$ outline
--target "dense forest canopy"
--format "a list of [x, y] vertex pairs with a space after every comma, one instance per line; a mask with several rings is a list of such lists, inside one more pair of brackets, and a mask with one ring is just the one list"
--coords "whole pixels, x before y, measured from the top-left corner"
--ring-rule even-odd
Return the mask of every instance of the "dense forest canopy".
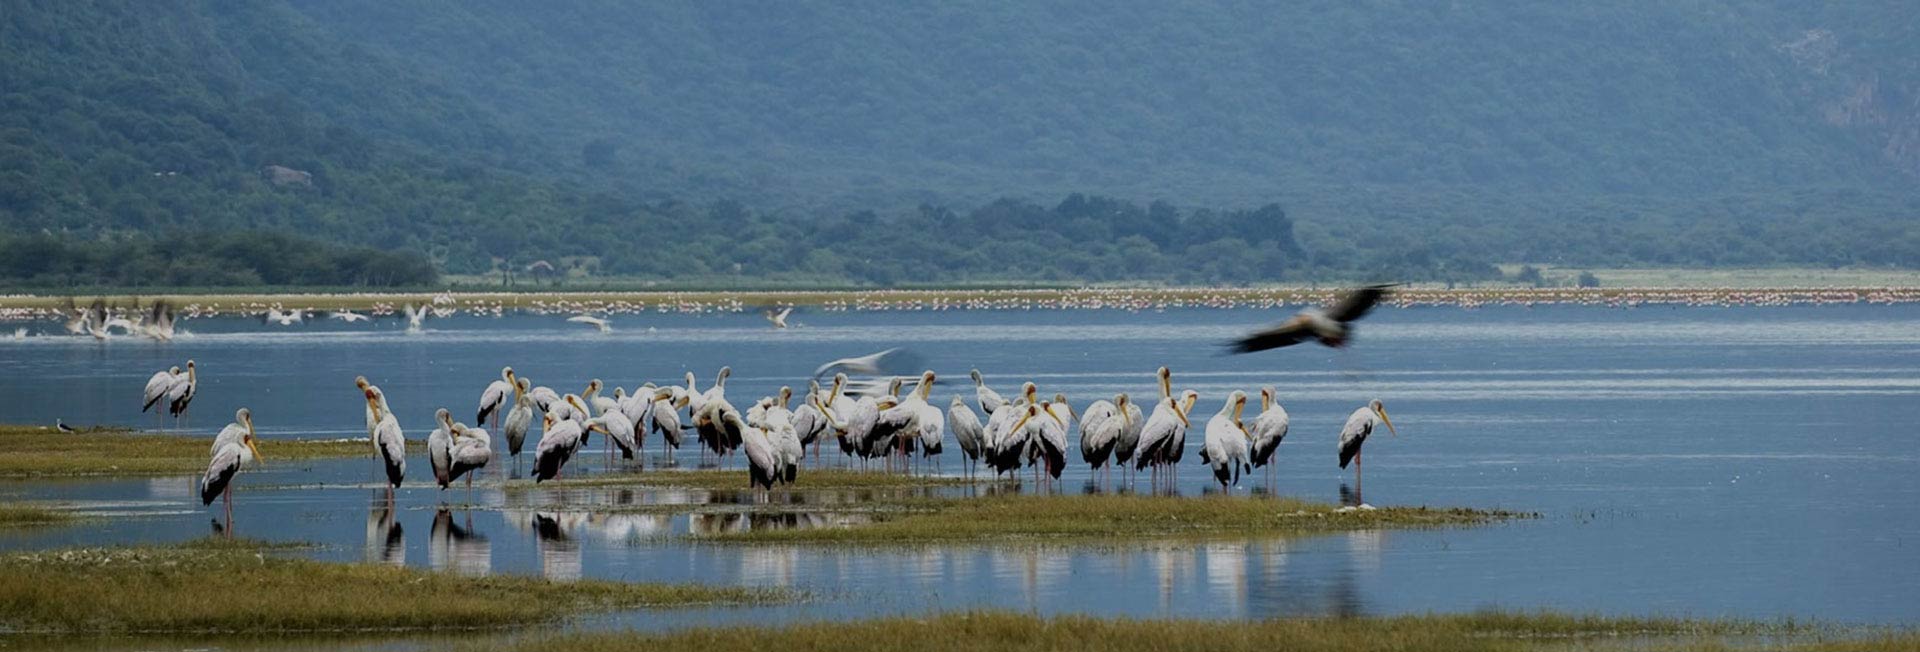
[[[875, 284], [994, 281], [1251, 283], [1295, 279], [1477, 279], [1508, 260], [1584, 265], [1920, 265], [1920, 12], [1905, 2], [1751, 4], [1704, 0], [1617, 5], [1382, 2], [1019, 3], [947, 6], [876, 2], [697, 3], [309, 0], [225, 1], [25, 0], [0, 13], [0, 254], [39, 252], [0, 263], [0, 284], [419, 284], [420, 271], [473, 274], [546, 260], [584, 273], [681, 281], [718, 279]], [[232, 253], [232, 242], [270, 244], [315, 252], [301, 264], [342, 268], [296, 273]], [[174, 256], [157, 274], [104, 252], [132, 259]], [[178, 246], [196, 237], [225, 247]]]

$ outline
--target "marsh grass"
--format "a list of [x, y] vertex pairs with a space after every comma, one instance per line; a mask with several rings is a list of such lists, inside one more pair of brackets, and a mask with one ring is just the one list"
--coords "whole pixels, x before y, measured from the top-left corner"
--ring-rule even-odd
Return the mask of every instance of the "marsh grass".
[[[210, 454], [211, 436], [152, 434], [120, 429], [90, 429], [75, 433], [64, 433], [48, 428], [25, 426], [0, 426], [0, 478], [19, 477], [124, 475], [129, 476], [197, 473], [205, 470]], [[365, 441], [337, 440], [260, 440], [257, 444], [266, 463], [344, 457], [365, 456], [369, 449]]]
[[[633, 473], [609, 473], [571, 477], [536, 484], [530, 481], [508, 483], [507, 488], [521, 490], [580, 487], [649, 487], [730, 490], [748, 489], [748, 473], [743, 469], [702, 469], [698, 470], [662, 470]], [[781, 490], [872, 489], [960, 486], [995, 483], [990, 479], [972, 479], [948, 476], [916, 476], [903, 474], [835, 469], [803, 469], [797, 474], [795, 484], [782, 486]]]
[[793, 594], [774, 590], [677, 584], [642, 584], [589, 580], [562, 582], [523, 576], [473, 577], [391, 566], [321, 562], [284, 556], [285, 547], [248, 542], [201, 541], [181, 546], [79, 549], [10, 554], [0, 557], [0, 632], [95, 634], [134, 633], [217, 633], [401, 631], [445, 631], [498, 628], [556, 622], [586, 612], [724, 604], [753, 604], [793, 599]]
[[1305, 535], [1341, 531], [1469, 526], [1534, 516], [1516, 512], [1455, 508], [1391, 507], [1372, 510], [1341, 510], [1332, 505], [1287, 498], [1191, 497], [1123, 495], [1002, 495], [964, 498], [880, 500], [866, 507], [875, 516], [872, 523], [833, 528], [751, 530], [713, 535], [702, 540], [730, 542], [917, 544], [1012, 541], [1060, 542], [1234, 538]]
[[514, 641], [514, 649], [583, 651], [644, 650], [651, 652], [758, 650], [845, 652], [900, 650], [943, 652], [1017, 650], [1130, 652], [1192, 649], [1225, 652], [1412, 650], [1442, 652], [1543, 650], [1680, 649], [1750, 642], [1769, 650], [1783, 637], [1800, 634], [1800, 626], [1660, 618], [1576, 616], [1547, 613], [1487, 613], [1347, 618], [1302, 618], [1255, 621], [1147, 620], [1077, 616], [1044, 617], [1004, 612], [965, 612], [923, 617], [902, 617], [849, 622], [822, 622], [773, 627], [747, 626], [705, 628], [655, 634], [624, 632], [580, 633]]
[[44, 506], [28, 504], [0, 504], [0, 530], [11, 528], [30, 528], [45, 527], [68, 524], [78, 519], [73, 514]]

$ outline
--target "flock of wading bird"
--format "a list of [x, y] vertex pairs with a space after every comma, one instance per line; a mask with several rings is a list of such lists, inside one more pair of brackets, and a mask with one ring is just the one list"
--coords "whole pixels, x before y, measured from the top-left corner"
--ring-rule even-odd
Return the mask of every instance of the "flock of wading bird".
[[[944, 412], [931, 402], [937, 373], [927, 369], [909, 390], [906, 378], [851, 382], [846, 372], [873, 373], [889, 351], [822, 365], [794, 409], [791, 386], [740, 411], [725, 395], [730, 367], [721, 367], [710, 387], [701, 391], [692, 372], [685, 374], [685, 385], [644, 383], [630, 395], [621, 387], [602, 397], [603, 381], [594, 378], [579, 395], [536, 385], [507, 366], [481, 393], [474, 421], [496, 425], [517, 468], [536, 415], [542, 424], [530, 472], [536, 483], [558, 478], [595, 432], [605, 436], [608, 467], [617, 448], [623, 460], [642, 458], [647, 437], [658, 434], [670, 459], [692, 431], [703, 459], [710, 453], [729, 467], [736, 453], [745, 453], [748, 486], [765, 490], [795, 481], [810, 445], [817, 465], [821, 441], [834, 441], [845, 456], [863, 467], [876, 462], [911, 472], [914, 454], [936, 463], [950, 430], [972, 472], [983, 462], [997, 475], [1018, 476], [1024, 466], [1039, 484], [1058, 480], [1067, 463], [1069, 432], [1078, 424], [1080, 458], [1110, 486], [1112, 466], [1151, 473], [1154, 490], [1174, 488], [1199, 394], [1191, 389], [1175, 394], [1169, 368], [1155, 371], [1159, 392], [1149, 415], [1126, 392], [1076, 411], [1060, 393], [1044, 400], [1034, 382], [1025, 382], [1011, 400], [988, 386], [978, 369], [972, 370], [973, 397], [953, 396]], [[1206, 425], [1199, 458], [1224, 489], [1255, 468], [1272, 468], [1278, 447], [1289, 431], [1289, 417], [1271, 386], [1259, 389], [1261, 411], [1250, 423], [1243, 418], [1249, 395], [1236, 389]], [[1257, 351], [1312, 341], [1339, 348], [1348, 342], [1352, 322], [1367, 313], [1391, 286], [1373, 286], [1353, 291], [1331, 307], [1304, 310], [1287, 321], [1234, 342], [1235, 352]], [[426, 443], [435, 481], [443, 489], [487, 466], [494, 457], [493, 439], [485, 429], [456, 422], [444, 406]], [[247, 462], [259, 459], [251, 412], [243, 406], [215, 438], [200, 493], [204, 505], [221, 496], [231, 517], [231, 482]], [[385, 474], [389, 501], [406, 476], [406, 439], [383, 390], [363, 377], [354, 380], [364, 399], [367, 434]], [[1349, 415], [1338, 437], [1338, 458], [1341, 469], [1352, 463], [1358, 480], [1362, 445], [1380, 424], [1395, 432], [1382, 401], [1375, 398]], [[176, 415], [184, 411], [198, 383], [192, 360], [184, 373], [178, 367], [154, 374], [143, 397], [147, 408], [165, 399]], [[828, 387], [816, 379], [837, 369]]]

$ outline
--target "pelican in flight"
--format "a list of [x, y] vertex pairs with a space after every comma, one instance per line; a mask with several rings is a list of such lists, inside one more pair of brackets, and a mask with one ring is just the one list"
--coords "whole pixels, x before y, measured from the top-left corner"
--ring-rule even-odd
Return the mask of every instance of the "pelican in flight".
[[1397, 436], [1397, 432], [1386, 412], [1382, 400], [1375, 398], [1367, 405], [1355, 410], [1344, 423], [1339, 439], [1339, 456], [1340, 468], [1345, 469], [1350, 461], [1354, 464], [1356, 484], [1361, 483], [1361, 450], [1365, 441], [1378, 425], [1384, 423], [1388, 428], [1391, 435]]
[[1352, 323], [1367, 314], [1396, 284], [1366, 286], [1349, 292], [1333, 305], [1319, 308], [1311, 308], [1301, 311], [1291, 318], [1274, 326], [1248, 335], [1230, 344], [1232, 353], [1246, 353], [1289, 346], [1314, 339], [1324, 345], [1337, 348], [1346, 346], [1352, 334]]
[[1278, 447], [1288, 432], [1290, 420], [1287, 411], [1276, 401], [1276, 392], [1272, 386], [1261, 387], [1260, 395], [1261, 411], [1249, 431], [1251, 438], [1251, 461], [1254, 468], [1266, 467], [1270, 476], [1268, 486], [1272, 488], [1273, 459]]
[[262, 323], [276, 323], [282, 326], [289, 326], [293, 324], [304, 322], [304, 313], [297, 309], [283, 311], [276, 307], [268, 309], [262, 316]]
[[[243, 465], [261, 458], [255, 445], [255, 436], [250, 411], [242, 407], [236, 414], [237, 423], [229, 425], [216, 440], [209, 465], [201, 481], [201, 497], [204, 505], [210, 505], [217, 495], [224, 498], [227, 521], [231, 524], [231, 482]], [[228, 438], [229, 431], [233, 432], [233, 437]]]
[[517, 378], [513, 395], [514, 406], [509, 411], [501, 428], [507, 440], [509, 454], [513, 457], [517, 467], [519, 457], [532, 421], [535, 406], [531, 397], [530, 381], [524, 378]]
[[1231, 393], [1220, 411], [1207, 424], [1201, 457], [1201, 461], [1212, 467], [1215, 479], [1219, 482], [1223, 491], [1228, 489], [1230, 478], [1233, 485], [1237, 485], [1241, 474], [1251, 470], [1248, 460], [1250, 437], [1241, 419], [1248, 397], [1243, 391], [1236, 390]]
[[171, 304], [165, 300], [156, 300], [150, 308], [145, 323], [141, 327], [141, 332], [150, 338], [160, 341], [170, 341], [175, 333], [175, 318]]
[[891, 364], [894, 358], [902, 355], [902, 349], [897, 347], [862, 356], [838, 359], [819, 366], [811, 376], [816, 379], [835, 371], [860, 375], [874, 375], [882, 373], [883, 369]]
[[340, 310], [327, 313], [329, 318], [336, 319], [346, 323], [352, 323], [364, 321], [369, 321], [371, 317], [349, 310]]
[[424, 307], [416, 308], [412, 303], [408, 303], [403, 306], [403, 313], [408, 323], [406, 330], [407, 333], [414, 334], [421, 332], [423, 323], [431, 311], [429, 307]]
[[567, 318], [566, 322], [586, 324], [592, 326], [602, 333], [609, 333], [611, 330], [611, 324], [609, 320], [602, 318], [584, 314], [580, 314]]
[[791, 305], [783, 308], [766, 310], [764, 314], [774, 329], [784, 329], [788, 328], [787, 318], [790, 316], [794, 309]]
[[369, 384], [365, 390], [365, 396], [375, 424], [373, 439], [386, 473], [388, 485], [388, 501], [392, 501], [394, 490], [403, 482], [406, 466], [405, 438], [397, 419], [388, 406], [383, 392], [377, 387]]
[[515, 393], [517, 384], [515, 373], [510, 365], [501, 369], [501, 378], [490, 383], [483, 391], [477, 407], [476, 422], [485, 425], [490, 417], [498, 418], [500, 410], [505, 407], [510, 397]]
[[998, 411], [1000, 407], [1007, 402], [999, 393], [985, 385], [982, 375], [978, 369], [974, 369], [969, 372], [976, 387], [975, 391], [977, 400], [982, 412], [990, 415]]

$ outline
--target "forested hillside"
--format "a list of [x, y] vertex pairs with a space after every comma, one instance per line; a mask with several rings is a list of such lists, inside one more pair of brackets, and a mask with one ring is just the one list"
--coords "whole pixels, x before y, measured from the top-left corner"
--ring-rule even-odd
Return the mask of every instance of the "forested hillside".
[[[0, 252], [34, 249], [42, 262], [0, 264], [0, 283], [38, 285], [206, 282], [368, 284], [421, 282], [388, 261], [347, 275], [289, 274], [245, 257], [209, 258], [185, 243], [240, 229], [224, 242], [270, 242], [328, 252], [305, 263], [330, 266], [367, 245], [461, 274], [545, 260], [595, 274], [688, 281], [737, 280], [855, 283], [1010, 281], [1256, 282], [1308, 278], [1484, 278], [1506, 260], [1588, 265], [1920, 265], [1920, 12], [1903, 2], [1762, 5], [1708, 1], [1520, 6], [1467, 3], [1013, 3], [948, 7], [893, 3], [378, 2], [373, 0], [145, 3], [122, 0], [29, 0], [0, 10]], [[107, 250], [147, 261], [103, 269]]]

